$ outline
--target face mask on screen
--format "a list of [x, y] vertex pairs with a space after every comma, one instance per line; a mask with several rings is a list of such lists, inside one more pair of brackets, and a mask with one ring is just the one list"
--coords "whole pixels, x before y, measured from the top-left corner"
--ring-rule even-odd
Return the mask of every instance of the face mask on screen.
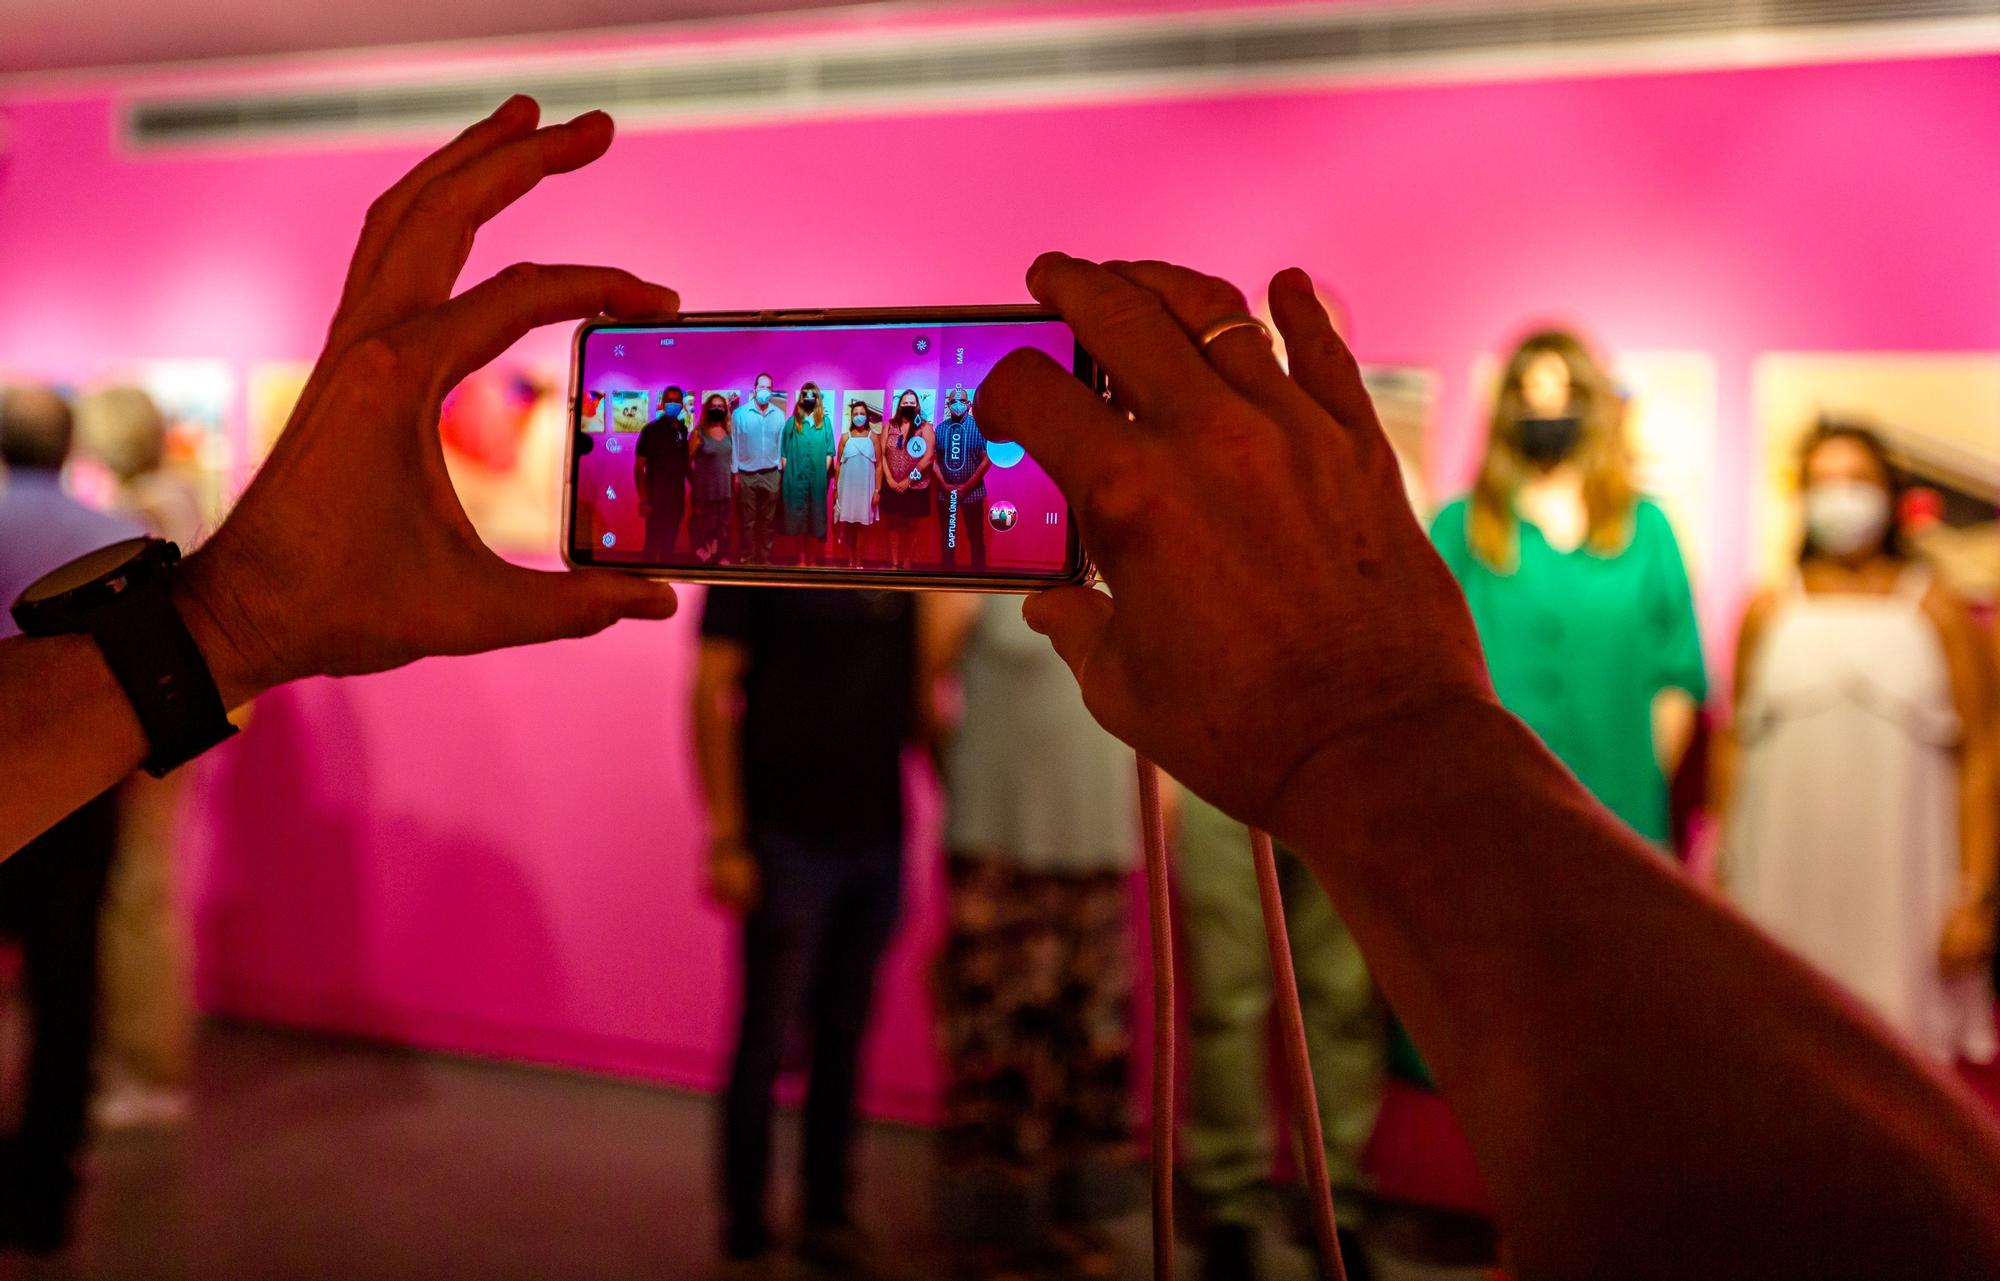
[[668, 401], [662, 407], [663, 412], [668, 418], [679, 419], [683, 414], [683, 404], [679, 401]]
[[1876, 485], [1857, 481], [1829, 481], [1809, 487], [1805, 496], [1805, 521], [1809, 542], [1816, 549], [1832, 556], [1846, 556], [1881, 543], [1888, 527], [1890, 516], [1888, 494]]
[[868, 424], [868, 415], [864, 412], [855, 412], [851, 418], [851, 423], [854, 428], [866, 428]]
[[760, 387], [755, 390], [754, 397], [755, 403], [760, 407], [768, 406], [773, 395], [770, 388]]
[[953, 399], [948, 406], [951, 417], [960, 418], [964, 416], [968, 408], [968, 402]]

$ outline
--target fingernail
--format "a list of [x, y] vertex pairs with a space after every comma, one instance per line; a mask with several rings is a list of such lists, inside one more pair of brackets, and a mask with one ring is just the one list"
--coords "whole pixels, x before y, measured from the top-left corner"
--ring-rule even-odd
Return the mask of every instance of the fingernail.
[[522, 118], [527, 112], [535, 107], [535, 100], [527, 94], [516, 94], [509, 97], [493, 114], [496, 119], [509, 122]]
[[1068, 259], [1068, 255], [1057, 251], [1046, 251], [1037, 257], [1031, 265], [1027, 279], [1031, 287], [1037, 284], [1055, 262]]
[[582, 113], [567, 122], [567, 127], [576, 127], [600, 118], [607, 124], [611, 123], [611, 118], [607, 112], [601, 109], [593, 109], [593, 110]]

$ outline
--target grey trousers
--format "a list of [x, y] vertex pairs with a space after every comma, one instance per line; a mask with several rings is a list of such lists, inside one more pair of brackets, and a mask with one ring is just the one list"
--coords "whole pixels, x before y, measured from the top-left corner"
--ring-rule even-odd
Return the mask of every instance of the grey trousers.
[[[1183, 795], [1176, 887], [1182, 912], [1191, 998], [1190, 1099], [1181, 1139], [1181, 1177], [1211, 1222], [1246, 1222], [1257, 1216], [1273, 1168], [1272, 1131], [1265, 1092], [1274, 985], [1246, 827], [1190, 794]], [[1355, 1219], [1354, 1195], [1363, 1190], [1359, 1163], [1381, 1103], [1387, 1048], [1384, 1010], [1357, 947], [1308, 867], [1280, 846], [1277, 859], [1330, 1176], [1344, 1223]]]
[[774, 468], [766, 473], [739, 473], [740, 490], [737, 505], [738, 534], [737, 561], [744, 563], [770, 563], [773, 559], [780, 494], [781, 473]]

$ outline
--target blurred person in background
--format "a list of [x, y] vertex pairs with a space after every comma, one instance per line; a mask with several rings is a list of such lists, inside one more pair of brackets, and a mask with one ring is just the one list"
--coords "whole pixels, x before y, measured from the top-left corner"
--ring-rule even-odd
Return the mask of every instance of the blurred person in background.
[[1623, 407], [1601, 363], [1580, 337], [1552, 328], [1528, 334], [1506, 362], [1491, 421], [1486, 450], [1472, 494], [1445, 505], [1432, 524], [1432, 540], [1467, 596], [1497, 694], [1616, 816], [1664, 850], [1669, 839], [1668, 784], [1692, 738], [1707, 684], [1693, 601], [1679, 547], [1664, 510], [1636, 490], [1623, 433]]
[[[1581, 337], [1565, 329], [1530, 332], [1509, 355], [1495, 400], [1485, 453], [1471, 494], [1446, 504], [1431, 522], [1431, 540], [1465, 594], [1500, 704], [1524, 722], [1601, 803], [1665, 855], [1672, 839], [1669, 782], [1692, 743], [1707, 686], [1700, 636], [1685, 566], [1665, 511], [1636, 490], [1624, 435], [1625, 406], [1602, 363]], [[1435, 1088], [1430, 1069], [1398, 1024], [1393, 1031], [1391, 1070], [1417, 1086]]]
[[677, 553], [681, 526], [686, 509], [691, 471], [691, 425], [686, 417], [685, 391], [677, 385], [663, 388], [659, 412], [642, 430], [634, 450], [635, 488], [646, 530], [645, 557], [655, 564], [672, 563]]
[[[99, 1095], [94, 1111], [99, 1125], [114, 1128], [178, 1123], [186, 1117], [194, 1018], [188, 971], [189, 941], [176, 898], [176, 841], [186, 783], [184, 774], [158, 778], [136, 773], [118, 788], [119, 826], [118, 852], [111, 869], [103, 921]], [[113, 511], [191, 553], [203, 534], [200, 496], [193, 483], [166, 465], [167, 422], [150, 395], [140, 388], [113, 386], [84, 394], [76, 406], [76, 450], [99, 461], [115, 479]]]
[[1130, 751], [1092, 721], [1066, 665], [1025, 622], [1011, 597], [935, 597], [941, 657], [962, 671], [965, 706], [946, 758], [949, 932], [935, 970], [938, 1025], [947, 1078], [940, 1149], [944, 1171], [940, 1208], [961, 1277], [1114, 1277], [1119, 1261], [1096, 1222], [1117, 1200], [1133, 1158], [1128, 1110], [1132, 984], [1130, 876], [1138, 849], [1136, 778]]
[[[18, 1132], [0, 1139], [0, 1250], [15, 1246], [33, 1253], [59, 1253], [70, 1241], [98, 1023], [100, 921], [119, 832], [115, 792], [106, 792], [85, 803], [0, 864], [0, 931], [20, 941], [30, 1044]], [[142, 535], [137, 524], [85, 508], [63, 492], [62, 471], [72, 446], [73, 418], [69, 404], [51, 389], [19, 387], [0, 391], [0, 461], [7, 468], [0, 494], [0, 599], [11, 601], [39, 576], [99, 547]], [[0, 618], [0, 637], [17, 632], [10, 616]]]
[[1859, 996], [1903, 1034], [1941, 1062], [1992, 1060], [1996, 1053], [1993, 996], [1986, 965], [1993, 947], [1995, 864], [2000, 837], [1995, 778], [1994, 658], [1962, 602], [1907, 556], [1895, 521], [1902, 482], [1879, 437], [1860, 426], [1828, 422], [1809, 437], [1801, 461], [1805, 535], [1796, 576], [1754, 598], [1739, 633], [1734, 717], [1718, 763], [1718, 802], [1725, 814], [1724, 878], [1728, 893], [1751, 918]]
[[167, 459], [168, 422], [149, 393], [133, 386], [110, 386], [81, 395], [75, 409], [76, 450], [81, 455], [94, 458], [109, 471], [117, 484], [111, 500], [115, 511], [141, 525], [150, 534], [176, 542], [185, 552], [191, 552], [207, 531], [200, 492], [195, 482], [172, 466]]
[[802, 1031], [811, 1054], [801, 1142], [801, 1259], [835, 1276], [897, 1276], [886, 1254], [852, 1223], [850, 1173], [860, 1052], [880, 963], [900, 912], [904, 821], [903, 753], [936, 718], [928, 709], [936, 670], [919, 641], [919, 598], [907, 593], [716, 587], [704, 604], [693, 713], [697, 752], [709, 813], [708, 893], [742, 922], [741, 1023], [721, 1106], [721, 1174], [725, 1224], [720, 1277], [762, 1277], [780, 1266], [767, 1213], [776, 1086], [793, 1030]]
[[714, 392], [705, 398], [701, 421], [689, 444], [692, 511], [689, 521], [689, 547], [698, 563], [711, 564], [730, 560], [733, 525], [733, 441], [729, 424], [730, 411], [726, 397]]
[[[923, 414], [921, 398], [915, 390], [906, 389], [898, 394], [891, 416], [882, 424], [880, 514], [888, 535], [890, 566], [906, 569], [926, 538], [926, 523], [933, 510], [930, 475], [935, 461], [935, 431]], [[925, 561], [929, 559], [929, 548], [923, 548]]]
[[798, 402], [784, 436], [782, 451], [780, 533], [798, 539], [800, 565], [818, 561], [828, 535], [828, 500], [830, 484], [835, 471], [834, 460], [836, 429], [818, 384], [808, 381], [801, 385]]
[[[1268, 1208], [1274, 1156], [1268, 1097], [1273, 978], [1247, 827], [1190, 792], [1181, 792], [1176, 888], [1181, 912], [1189, 986], [1190, 1092], [1178, 1173], [1190, 1192], [1206, 1279], [1252, 1279], [1261, 1275], [1258, 1227]], [[1366, 1281], [1368, 1263], [1355, 1232], [1363, 1215], [1361, 1159], [1381, 1106], [1388, 1046], [1386, 1015], [1358, 947], [1307, 865], [1281, 846], [1275, 849], [1304, 1024], [1311, 1055], [1328, 1171], [1335, 1193], [1343, 1259], [1353, 1281]]]

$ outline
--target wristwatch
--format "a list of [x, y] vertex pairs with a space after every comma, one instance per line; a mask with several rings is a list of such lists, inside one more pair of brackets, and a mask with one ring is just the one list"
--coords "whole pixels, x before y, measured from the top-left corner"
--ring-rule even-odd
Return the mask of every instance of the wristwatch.
[[171, 599], [169, 588], [181, 553], [176, 543], [150, 536], [115, 542], [51, 571], [27, 587], [12, 605], [13, 621], [28, 636], [87, 634], [96, 642], [110, 671], [132, 705], [150, 748], [143, 768], [158, 778], [236, 733], [208, 665]]

